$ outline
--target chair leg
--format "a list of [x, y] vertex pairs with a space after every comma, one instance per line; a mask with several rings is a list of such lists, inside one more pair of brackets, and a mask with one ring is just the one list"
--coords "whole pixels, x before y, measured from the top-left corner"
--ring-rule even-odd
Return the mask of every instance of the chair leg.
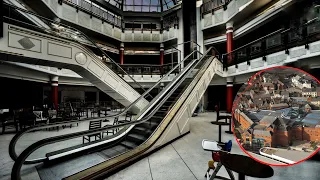
[[2, 134], [6, 133], [5, 132], [5, 124], [2, 124]]
[[210, 178], [210, 180], [213, 180], [216, 176], [218, 172], [222, 166], [222, 163], [220, 162], [218, 162], [217, 166], [214, 171]]
[[227, 168], [226, 167], [227, 173], [228, 173], [231, 180], [235, 180], [235, 178], [231, 170]]
[[205, 177], [207, 177], [207, 175], [210, 171], [210, 167], [209, 167], [206, 172]]

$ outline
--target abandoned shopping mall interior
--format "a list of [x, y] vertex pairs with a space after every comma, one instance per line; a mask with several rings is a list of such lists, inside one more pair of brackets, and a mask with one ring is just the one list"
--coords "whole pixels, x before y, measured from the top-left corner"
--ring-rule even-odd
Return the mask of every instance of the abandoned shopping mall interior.
[[[320, 110], [320, 88], [316, 86], [320, 72], [320, 0], [0, 0], [0, 180], [80, 180], [97, 179], [120, 180], [156, 180], [257, 179], [261, 178], [279, 180], [305, 179], [312, 180], [319, 179], [320, 161]], [[259, 77], [264, 80], [262, 90], [273, 93], [262, 96], [269, 101], [263, 101], [264, 110], [258, 104], [262, 97], [252, 91], [245, 93], [249, 99], [242, 99], [241, 106], [235, 109], [234, 100], [242, 96], [243, 87], [248, 86], [257, 72], [280, 67], [309, 74], [299, 76], [295, 73], [283, 76], [287, 71], [272, 71], [271, 75], [287, 79], [292, 77], [291, 85], [284, 86], [280, 78], [276, 79], [279, 84], [266, 83], [271, 74]], [[310, 74], [314, 79], [311, 84], [302, 79]]]

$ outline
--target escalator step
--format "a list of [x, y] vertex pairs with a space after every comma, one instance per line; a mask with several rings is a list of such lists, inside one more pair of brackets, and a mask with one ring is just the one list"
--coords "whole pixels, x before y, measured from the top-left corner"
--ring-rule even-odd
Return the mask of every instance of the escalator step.
[[111, 148], [107, 149], [106, 149], [100, 152], [101, 153], [108, 158], [111, 158], [119, 154], [119, 152], [115, 150], [114, 150]]
[[163, 116], [152, 116], [153, 119], [163, 119], [165, 117]]
[[124, 141], [122, 141], [121, 144], [122, 145], [129, 149], [133, 149], [138, 146], [133, 142], [126, 140]]
[[142, 123], [141, 123], [135, 126], [141, 127], [148, 128], [146, 129], [151, 129], [159, 125], [160, 124], [154, 121], [150, 121], [152, 122], [148, 121], [147, 121]]
[[139, 126], [135, 126], [131, 131], [135, 133], [146, 135], [150, 135], [153, 131], [147, 128], [143, 127], [140, 126], [139, 128]]
[[140, 134], [138, 134], [132, 133], [128, 135], [127, 138], [128, 140], [137, 144], [140, 144], [144, 142], [148, 137], [145, 136]]
[[121, 145], [118, 145], [111, 148], [111, 149], [116, 151], [120, 153], [122, 153], [128, 151], [128, 148], [125, 147]]

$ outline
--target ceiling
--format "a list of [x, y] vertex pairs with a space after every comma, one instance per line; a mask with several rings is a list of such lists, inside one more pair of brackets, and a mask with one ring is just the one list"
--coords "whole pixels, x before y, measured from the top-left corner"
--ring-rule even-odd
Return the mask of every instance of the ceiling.
[[173, 7], [182, 0], [103, 0], [105, 1], [119, 9], [123, 11], [136, 12], [162, 12], [168, 10]]

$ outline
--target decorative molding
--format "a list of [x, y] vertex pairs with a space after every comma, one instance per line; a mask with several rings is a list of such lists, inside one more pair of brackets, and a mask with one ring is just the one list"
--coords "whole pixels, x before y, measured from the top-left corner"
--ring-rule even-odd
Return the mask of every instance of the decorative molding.
[[75, 58], [76, 62], [82, 65], [84, 65], [87, 61], [87, 57], [84, 53], [80, 52], [79, 52], [75, 54]]
[[48, 42], [47, 45], [47, 51], [48, 55], [59, 57], [67, 58], [72, 59], [72, 47], [70, 47], [58, 44], [52, 42]]
[[302, 55], [306, 55], [307, 51], [305, 48], [298, 48], [300, 49], [291, 50], [290, 53], [290, 58], [294, 58], [304, 56]]
[[42, 52], [41, 46], [42, 48], [42, 41], [41, 39], [37, 39], [33, 37], [22, 35], [21, 35], [17, 33], [9, 32], [8, 37], [8, 46], [12, 48], [21, 49], [26, 51], [30, 51], [40, 53]]
[[269, 65], [278, 63], [283, 61], [286, 60], [287, 56], [285, 53], [280, 53], [282, 54], [271, 56], [272, 57], [268, 56], [267, 59], [267, 64]]

